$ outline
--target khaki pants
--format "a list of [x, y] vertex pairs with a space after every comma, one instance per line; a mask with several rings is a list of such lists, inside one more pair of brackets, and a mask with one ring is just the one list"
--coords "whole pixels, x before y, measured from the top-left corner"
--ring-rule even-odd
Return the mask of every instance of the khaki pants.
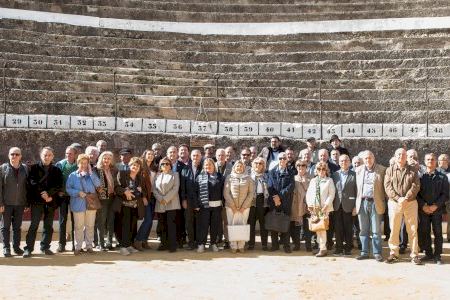
[[317, 237], [317, 241], [319, 244], [319, 250], [322, 251], [327, 251], [327, 245], [326, 247], [327, 239], [327, 231], [323, 230], [321, 230], [316, 232]]
[[75, 237], [74, 238], [76, 243], [74, 248], [77, 250], [81, 250], [82, 248], [83, 241], [85, 241], [86, 249], [89, 249], [93, 247], [92, 245], [94, 237], [94, 229], [96, 214], [96, 210], [87, 210], [84, 212], [73, 212], [74, 218], [74, 227], [75, 225], [74, 233]]
[[416, 200], [410, 201], [405, 201], [401, 208], [398, 203], [392, 200], [388, 200], [388, 206], [389, 218], [391, 231], [389, 241], [390, 254], [395, 254], [393, 255], [399, 256], [399, 243], [400, 245], [399, 236], [401, 227], [402, 219], [404, 219], [405, 224], [408, 236], [410, 242], [411, 252], [411, 258], [418, 256], [418, 236], [417, 232], [418, 228], [418, 204]]

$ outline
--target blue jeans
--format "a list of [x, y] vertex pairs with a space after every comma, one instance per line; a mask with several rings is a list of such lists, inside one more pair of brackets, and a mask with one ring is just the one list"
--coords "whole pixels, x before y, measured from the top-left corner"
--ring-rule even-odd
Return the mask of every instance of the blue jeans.
[[139, 241], [146, 242], [148, 239], [149, 235], [151, 231], [153, 221], [154, 209], [154, 203], [149, 203], [145, 208], [145, 214], [144, 219], [137, 233], [136, 240]]
[[372, 234], [372, 247], [374, 255], [381, 255], [382, 253], [381, 225], [382, 216], [376, 212], [375, 203], [374, 201], [362, 200], [361, 207], [358, 215], [360, 226], [360, 239], [362, 246], [361, 255], [369, 255], [369, 248], [370, 234]]

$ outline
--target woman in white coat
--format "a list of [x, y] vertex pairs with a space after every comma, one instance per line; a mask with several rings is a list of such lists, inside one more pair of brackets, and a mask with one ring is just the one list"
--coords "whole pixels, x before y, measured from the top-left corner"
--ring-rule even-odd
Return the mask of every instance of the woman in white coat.
[[[228, 223], [230, 225], [246, 225], [248, 220], [250, 209], [254, 195], [254, 182], [250, 175], [245, 172], [246, 167], [243, 162], [239, 160], [234, 165], [231, 174], [226, 179], [224, 189], [224, 194], [226, 211]], [[245, 241], [230, 241], [231, 252], [236, 253], [238, 249], [240, 252], [244, 252]]]
[[[330, 171], [327, 164], [322, 162], [316, 163], [315, 174], [317, 176], [312, 179], [309, 185], [306, 196], [306, 202], [312, 218], [316, 218], [323, 217], [327, 218], [329, 213], [333, 210], [333, 202], [335, 194], [335, 187], [333, 181], [330, 177]], [[318, 230], [316, 232], [319, 245], [319, 251], [316, 255], [316, 257], [323, 257], [327, 255], [327, 250], [326, 246], [327, 238], [326, 230]]]

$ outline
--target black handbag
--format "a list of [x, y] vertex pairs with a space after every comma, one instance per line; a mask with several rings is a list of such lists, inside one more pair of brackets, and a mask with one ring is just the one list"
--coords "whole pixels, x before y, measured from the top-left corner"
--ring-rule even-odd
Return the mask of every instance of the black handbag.
[[290, 223], [290, 218], [286, 213], [274, 210], [273, 210], [269, 212], [268, 212], [265, 217], [265, 226], [266, 230], [271, 231], [283, 233], [285, 233], [289, 231]]

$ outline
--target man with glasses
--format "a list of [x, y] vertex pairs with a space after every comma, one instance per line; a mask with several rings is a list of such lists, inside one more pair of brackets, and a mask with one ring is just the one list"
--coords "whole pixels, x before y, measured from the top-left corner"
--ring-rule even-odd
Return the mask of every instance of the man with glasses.
[[[290, 217], [291, 212], [293, 192], [295, 185], [294, 176], [287, 170], [287, 155], [282, 151], [278, 156], [278, 166], [269, 171], [268, 180], [268, 187], [269, 195], [268, 202], [270, 210], [274, 210], [282, 212]], [[286, 253], [292, 253], [289, 242], [289, 232], [281, 233], [281, 242]], [[279, 250], [279, 237], [280, 233], [278, 232], [271, 231], [271, 236], [272, 244], [271, 251], [275, 251]]]
[[310, 176], [314, 177], [315, 167], [315, 163], [312, 162], [312, 153], [308, 148], [304, 148], [306, 149], [301, 150], [299, 154], [299, 159], [306, 163], [307, 168], [307, 172]]
[[27, 191], [28, 171], [26, 165], [21, 163], [21, 149], [17, 147], [11, 147], [8, 153], [9, 162], [2, 165], [0, 170], [1, 174], [0, 193], [0, 213], [3, 213], [3, 219], [1, 225], [1, 232], [3, 239], [4, 246], [3, 253], [4, 257], [11, 257], [10, 242], [10, 227], [13, 226], [13, 249], [16, 255], [23, 255], [23, 251], [20, 247], [21, 235], [21, 228], [24, 210], [27, 204]]
[[243, 163], [244, 163], [246, 167], [245, 172], [246, 174], [251, 175], [251, 154], [250, 149], [245, 147], [241, 150], [241, 154], [240, 158]]

